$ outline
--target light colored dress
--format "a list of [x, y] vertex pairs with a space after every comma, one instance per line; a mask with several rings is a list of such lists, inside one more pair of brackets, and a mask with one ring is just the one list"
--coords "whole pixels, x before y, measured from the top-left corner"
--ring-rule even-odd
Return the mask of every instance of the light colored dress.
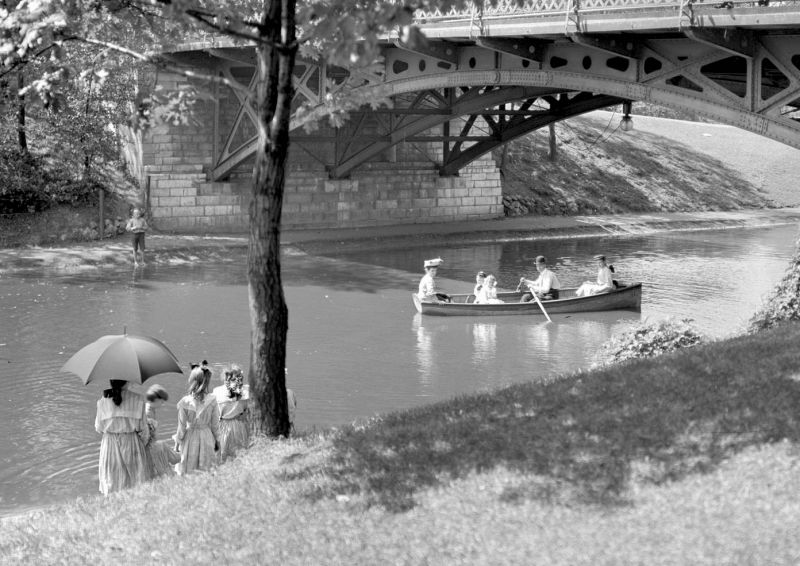
[[434, 277], [430, 273], [426, 273], [419, 282], [418, 296], [421, 301], [437, 301], [436, 295], [437, 291]]
[[145, 398], [140, 394], [123, 389], [121, 405], [117, 406], [111, 398], [104, 397], [97, 401], [97, 410], [95, 422], [95, 430], [102, 435], [99, 460], [99, 490], [104, 494], [133, 487], [150, 479], [146, 462], [145, 445], [149, 439], [149, 430], [145, 414]]
[[167, 441], [157, 439], [157, 431], [158, 423], [156, 417], [155, 411], [151, 404], [147, 402], [146, 409], [146, 416], [150, 432], [150, 438], [145, 447], [148, 468], [151, 479], [163, 476], [170, 476], [175, 474], [174, 465], [180, 462], [180, 455], [169, 445]]
[[598, 270], [597, 283], [585, 282], [576, 290], [576, 296], [586, 296], [600, 293], [610, 291], [614, 289], [613, 279], [613, 275], [608, 266], [603, 266]]
[[249, 389], [246, 385], [239, 399], [231, 398], [227, 387], [223, 385], [214, 389], [213, 394], [216, 398], [218, 403], [220, 419], [219, 426], [219, 440], [220, 446], [219, 457], [221, 462], [236, 455], [237, 451], [248, 446], [250, 439], [250, 427], [248, 421]]
[[219, 439], [219, 411], [217, 401], [214, 395], [208, 393], [202, 401], [189, 395], [182, 398], [177, 404], [178, 412], [178, 425], [175, 440], [179, 447], [181, 458], [178, 468], [178, 474], [183, 475], [198, 470], [209, 470], [216, 462], [215, 444]]
[[475, 303], [478, 304], [501, 304], [505, 302], [497, 298], [497, 290], [495, 286], [484, 284], [481, 289], [476, 296]]

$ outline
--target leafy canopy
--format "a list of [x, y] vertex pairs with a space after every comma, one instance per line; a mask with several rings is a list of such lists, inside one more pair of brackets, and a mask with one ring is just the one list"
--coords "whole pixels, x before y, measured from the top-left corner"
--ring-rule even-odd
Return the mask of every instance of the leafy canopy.
[[[211, 74], [204, 76], [182, 68], [168, 54], [180, 45], [213, 38], [241, 46], [267, 44], [279, 52], [291, 50], [301, 57], [325, 61], [329, 64], [347, 67], [371, 66], [380, 61], [379, 44], [389, 37], [399, 38], [411, 46], [426, 41], [412, 23], [416, 8], [429, 9], [428, 2], [352, 0], [296, 1], [297, 40], [290, 44], [272, 43], [265, 35], [262, 20], [269, 0], [23, 0], [17, 2], [5, 2], [0, 9], [0, 77], [34, 61], [39, 64], [39, 72], [25, 87], [24, 94], [34, 95], [47, 108], [59, 108], [63, 103], [63, 91], [72, 78], [92, 72], [100, 84], [107, 79], [109, 69], [119, 70], [134, 61], [192, 75], [210, 82], [221, 82], [246, 92], [245, 86]], [[188, 97], [186, 92], [165, 97], [148, 99], [143, 106], [173, 104], [173, 109], [162, 114], [165, 120], [174, 120], [187, 112], [187, 101], [175, 102], [175, 96]], [[435, 4], [439, 10], [470, 9], [474, 3], [466, 0], [445, 0]], [[85, 58], [73, 56], [76, 45], [89, 46], [93, 51], [91, 67]], [[327, 100], [332, 112], [351, 101], [343, 95]], [[131, 118], [133, 125], [146, 125], [154, 116], [144, 111]]]

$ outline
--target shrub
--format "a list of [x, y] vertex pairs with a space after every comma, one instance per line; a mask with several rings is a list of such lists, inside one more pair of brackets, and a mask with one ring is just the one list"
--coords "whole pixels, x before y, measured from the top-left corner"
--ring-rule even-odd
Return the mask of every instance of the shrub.
[[94, 205], [98, 203], [98, 191], [105, 188], [95, 179], [84, 180], [68, 181], [60, 184], [53, 187], [49, 194], [53, 203], [60, 204], [69, 204], [73, 206]]
[[776, 286], [761, 308], [753, 315], [748, 326], [748, 332], [752, 333], [771, 328], [783, 322], [800, 320], [800, 239], [796, 252], [783, 278]]
[[691, 325], [692, 319], [685, 318], [681, 319], [670, 318], [654, 323], [644, 321], [634, 325], [628, 330], [606, 342], [602, 347], [596, 358], [595, 366], [609, 365], [631, 359], [653, 357], [679, 349], [694, 346], [702, 342], [703, 338]]
[[45, 169], [42, 159], [27, 152], [16, 149], [2, 149], [0, 153], [0, 213], [38, 212], [47, 208], [51, 204], [49, 195], [55, 185], [54, 181]]
[[39, 156], [13, 148], [0, 149], [0, 214], [41, 212], [54, 205], [66, 204], [73, 206], [97, 205], [98, 201], [98, 190], [104, 187], [98, 179], [75, 179], [69, 171], [69, 164], [56, 162], [46, 156]]

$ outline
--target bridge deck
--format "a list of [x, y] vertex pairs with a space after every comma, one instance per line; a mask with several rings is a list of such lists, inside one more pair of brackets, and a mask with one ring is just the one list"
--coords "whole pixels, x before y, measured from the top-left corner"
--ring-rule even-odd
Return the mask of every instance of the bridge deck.
[[502, 0], [495, 6], [487, 6], [483, 11], [442, 13], [438, 11], [417, 13], [417, 22], [428, 37], [441, 39], [478, 36], [513, 37], [525, 36], [553, 39], [569, 33], [659, 33], [678, 32], [687, 27], [734, 27], [748, 29], [785, 29], [800, 25], [800, 0], [769, 1], [735, 0], [713, 2], [634, 0], [546, 0], [528, 1], [519, 6], [512, 0]]

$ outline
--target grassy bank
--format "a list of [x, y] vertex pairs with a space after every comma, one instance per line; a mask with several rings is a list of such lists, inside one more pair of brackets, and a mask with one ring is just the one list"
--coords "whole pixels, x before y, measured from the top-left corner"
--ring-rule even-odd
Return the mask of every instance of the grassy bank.
[[715, 343], [670, 355], [464, 397], [286, 441], [260, 441], [247, 454], [212, 473], [158, 482], [104, 499], [95, 497], [1, 522], [0, 559], [3, 563], [114, 564], [152, 563], [415, 564], [649, 564], [796, 564], [800, 558], [799, 452], [800, 426], [800, 323]]
[[798, 150], [733, 127], [712, 124], [638, 116], [634, 117], [635, 129], [629, 132], [619, 131], [619, 113], [597, 111], [556, 124], [558, 147], [556, 161], [549, 161], [548, 129], [539, 130], [511, 142], [492, 153], [503, 172], [503, 193], [507, 214], [559, 215], [718, 210], [732, 210], [794, 205], [798, 202], [793, 180], [799, 172]]

